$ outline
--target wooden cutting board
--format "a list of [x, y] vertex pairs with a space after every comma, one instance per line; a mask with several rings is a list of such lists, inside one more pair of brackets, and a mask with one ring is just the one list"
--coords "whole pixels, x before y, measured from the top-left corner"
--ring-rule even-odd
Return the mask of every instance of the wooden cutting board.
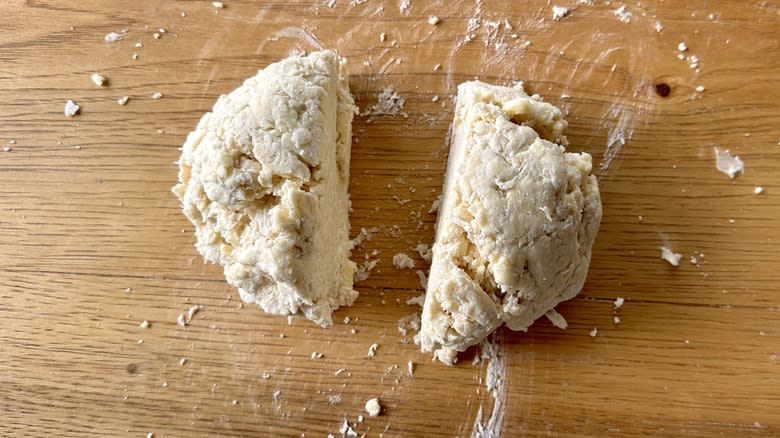
[[[11, 0], [4, 4], [0, 25], [0, 144], [0, 203], [0, 436], [336, 436], [345, 420], [360, 436], [479, 436], [480, 430], [510, 436], [779, 436], [780, 428], [779, 348], [780, 168], [780, 7], [777, 2], [690, 1], [560, 2], [570, 13], [555, 21], [550, 2], [326, 0], [302, 2], [225, 0], [222, 10], [205, 1]], [[314, 50], [320, 45], [337, 49], [349, 60], [350, 85], [362, 112], [370, 109], [388, 86], [404, 99], [403, 114], [356, 117], [352, 158], [352, 231], [378, 226], [378, 234], [354, 253], [355, 260], [379, 259], [354, 306], [336, 312], [336, 325], [324, 330], [302, 319], [269, 316], [253, 306], [243, 306], [217, 266], [205, 265], [193, 246], [192, 229], [169, 190], [176, 180], [177, 148], [214, 101], [266, 65], [294, 53]], [[478, 361], [480, 350], [465, 352], [454, 368], [431, 362], [398, 327], [401, 319], [420, 311], [405, 301], [422, 293], [415, 271], [394, 269], [391, 256], [406, 251], [424, 272], [427, 264], [410, 248], [432, 241], [435, 215], [428, 210], [442, 187], [455, 85], [475, 77], [504, 85], [518, 80], [568, 113], [570, 149], [593, 154], [605, 209], [587, 283], [579, 297], [558, 307], [570, 324], [565, 332], [540, 319], [526, 334], [502, 330], [488, 349], [494, 359]], [[743, 159], [746, 171], [732, 179], [715, 169], [715, 145]], [[683, 255], [678, 268], [659, 258], [662, 244]], [[362, 406], [372, 397], [379, 397], [383, 415], [369, 419]], [[195, 304], [203, 306], [187, 327], [177, 326], [177, 317]], [[65, 117], [62, 107], [69, 98], [82, 107], [77, 117]], [[95, 71], [109, 79], [106, 87], [96, 87], [89, 79]], [[486, 385], [488, 374], [501, 377], [491, 392]], [[123, 39], [109, 44], [103, 36], [117, 31]], [[375, 342], [376, 356], [366, 357]]]

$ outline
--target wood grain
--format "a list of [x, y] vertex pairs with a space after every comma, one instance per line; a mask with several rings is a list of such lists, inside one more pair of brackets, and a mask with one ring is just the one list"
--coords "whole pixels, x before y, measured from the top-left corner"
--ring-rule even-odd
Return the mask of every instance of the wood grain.
[[[427, 212], [440, 191], [447, 153], [446, 139], [456, 84], [474, 77], [503, 84], [518, 80], [568, 112], [570, 150], [591, 152], [597, 166], [612, 154], [611, 165], [598, 170], [605, 212], [586, 287], [577, 298], [558, 307], [571, 326], [563, 332], [540, 320], [526, 334], [502, 331], [500, 347], [507, 361], [502, 436], [776, 436], [780, 434], [780, 387], [778, 383], [780, 217], [780, 90], [779, 5], [775, 2], [692, 1], [684, 8], [672, 1], [625, 2], [632, 22], [623, 24], [612, 12], [624, 3], [573, 4], [569, 16], [554, 22], [548, 2], [413, 1], [405, 12], [396, 1], [321, 2], [225, 0], [226, 9], [214, 9], [209, 1], [123, 2], [119, 1], [15, 0], [6, 2], [0, 21], [0, 140], [12, 150], [0, 154], [0, 436], [324, 436], [338, 433], [344, 418], [355, 423], [367, 398], [380, 397], [384, 414], [355, 425], [366, 436], [472, 436], [478, 411], [490, 415], [494, 399], [485, 386], [487, 361], [472, 365], [476, 351], [468, 351], [452, 369], [433, 362], [396, 328], [401, 317], [420, 311], [404, 301], [421, 293], [416, 273], [392, 268], [391, 255], [404, 250], [427, 268], [411, 247], [432, 241], [435, 215]], [[408, 116], [360, 116], [355, 119], [351, 187], [353, 236], [362, 227], [380, 227], [377, 236], [353, 254], [357, 261], [377, 249], [379, 265], [359, 288], [361, 296], [353, 307], [339, 310], [335, 319], [352, 318], [325, 331], [303, 320], [268, 316], [252, 306], [242, 307], [217, 266], [204, 264], [193, 246], [192, 229], [169, 191], [176, 179], [177, 148], [213, 102], [264, 66], [293, 52], [316, 48], [310, 37], [348, 57], [351, 88], [362, 111], [388, 86], [403, 95]], [[729, 149], [744, 160], [747, 171], [733, 180], [715, 170], [714, 145]], [[700, 59], [698, 72], [676, 57], [681, 40]], [[659, 246], [666, 244], [684, 256], [676, 269], [660, 259]], [[196, 303], [204, 306], [187, 328], [177, 326], [176, 317]], [[80, 115], [69, 119], [61, 112], [67, 98], [82, 106]], [[96, 88], [88, 78], [95, 71], [109, 78], [108, 87]], [[102, 38], [111, 31], [127, 32], [122, 41], [109, 44]], [[660, 82], [671, 86], [667, 98], [655, 93]], [[480, 17], [478, 28], [468, 31], [468, 19]], [[436, 27], [426, 22], [430, 14], [442, 18]], [[372, 343], [379, 345], [375, 358], [366, 357]], [[626, 297], [626, 305], [615, 311], [616, 297]], [[115, 103], [120, 96], [131, 96], [126, 107]], [[414, 376], [408, 375], [407, 361], [415, 363]]]

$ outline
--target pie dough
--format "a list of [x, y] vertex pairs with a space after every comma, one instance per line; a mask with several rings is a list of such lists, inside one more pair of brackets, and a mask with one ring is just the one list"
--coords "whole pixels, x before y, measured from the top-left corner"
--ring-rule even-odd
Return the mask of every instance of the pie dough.
[[449, 364], [456, 360], [456, 354], [479, 342], [504, 323], [512, 330], [525, 330], [538, 318], [562, 301], [574, 298], [584, 284], [602, 212], [596, 178], [591, 175], [591, 156], [586, 153], [565, 153], [567, 140], [563, 133], [567, 125], [558, 108], [524, 92], [522, 84], [509, 88], [472, 81], [459, 85], [453, 127], [453, 133], [421, 323], [420, 342], [422, 350]]
[[349, 260], [350, 250], [348, 212], [350, 208], [348, 189], [352, 118], [357, 109], [349, 92], [344, 61], [331, 51], [319, 51], [304, 57], [292, 57], [270, 65], [232, 92], [219, 98], [210, 113], [206, 113], [184, 144], [180, 160], [179, 183], [172, 190], [181, 201], [184, 213], [195, 226], [196, 247], [207, 261], [222, 264], [226, 281], [237, 288], [243, 301], [256, 304], [270, 314], [289, 315], [302, 311], [307, 318], [322, 326], [332, 325], [331, 312], [340, 306], [350, 305], [358, 295], [352, 286], [355, 264]]

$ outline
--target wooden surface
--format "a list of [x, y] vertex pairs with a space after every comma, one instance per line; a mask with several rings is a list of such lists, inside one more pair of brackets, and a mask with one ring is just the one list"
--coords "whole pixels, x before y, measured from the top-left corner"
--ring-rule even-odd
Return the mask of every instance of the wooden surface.
[[[452, 369], [431, 361], [397, 330], [398, 320], [420, 310], [404, 301], [421, 293], [415, 272], [393, 269], [391, 255], [404, 250], [426, 268], [411, 246], [432, 241], [435, 215], [427, 213], [442, 184], [453, 95], [457, 83], [474, 77], [505, 84], [518, 80], [568, 112], [570, 150], [591, 152], [595, 164], [614, 158], [599, 174], [604, 213], [586, 286], [577, 298], [558, 307], [570, 325], [564, 332], [542, 319], [525, 334], [502, 331], [497, 341], [505, 360], [502, 408], [493, 425], [506, 436], [780, 436], [780, 391], [777, 355], [780, 343], [780, 228], [780, 130], [780, 48], [778, 3], [714, 1], [625, 3], [632, 20], [625, 24], [612, 12], [624, 3], [595, 0], [592, 6], [567, 1], [571, 14], [555, 22], [548, 2], [412, 2], [409, 10], [400, 11], [398, 2], [301, 2], [225, 0], [226, 9], [214, 9], [209, 1], [8, 0], [0, 17], [0, 143], [13, 149], [0, 157], [0, 436], [302, 436], [338, 435], [342, 421], [367, 416], [354, 430], [367, 436], [471, 436], [481, 408], [484, 423], [496, 403], [485, 387], [487, 360], [472, 366], [472, 350]], [[353, 319], [323, 330], [304, 320], [267, 316], [253, 306], [242, 307], [217, 266], [205, 265], [193, 246], [192, 231], [169, 188], [175, 183], [178, 146], [216, 99], [267, 64], [297, 51], [314, 49], [315, 38], [349, 59], [350, 84], [361, 110], [369, 109], [381, 89], [391, 86], [404, 97], [407, 116], [356, 117], [352, 161], [353, 236], [360, 227], [381, 226], [381, 233], [354, 253], [355, 260], [376, 249], [379, 260], [354, 307], [338, 310], [335, 320]], [[715, 169], [714, 146], [730, 149], [744, 160], [746, 172], [732, 180]], [[698, 73], [676, 57], [682, 40], [700, 60]], [[660, 259], [659, 246], [666, 244], [684, 256], [677, 269]], [[177, 316], [196, 303], [204, 307], [185, 329], [176, 325]], [[362, 405], [378, 396], [384, 409], [380, 417], [368, 418]], [[76, 118], [62, 115], [67, 98], [83, 106]], [[471, 42], [465, 42], [469, 17], [482, 18]], [[97, 88], [89, 80], [94, 71], [108, 77], [108, 87]], [[123, 40], [109, 45], [103, 35], [127, 30]], [[661, 82], [671, 86], [667, 98], [655, 92]], [[380, 345], [374, 358], [365, 357], [372, 343]], [[427, 24], [429, 14], [441, 17], [440, 25]], [[615, 298], [626, 297], [625, 305], [615, 312]], [[131, 98], [125, 107], [114, 102], [125, 94]], [[416, 364], [412, 378], [405, 369], [409, 360]]]

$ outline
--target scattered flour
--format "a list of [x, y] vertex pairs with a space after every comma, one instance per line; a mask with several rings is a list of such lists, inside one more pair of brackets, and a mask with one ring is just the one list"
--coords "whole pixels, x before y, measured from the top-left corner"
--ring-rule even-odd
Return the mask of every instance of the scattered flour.
[[479, 407], [471, 437], [476, 438], [500, 438], [506, 409], [507, 369], [507, 364], [502, 334], [496, 333], [481, 343], [481, 359], [489, 361], [487, 367], [485, 380], [486, 386], [493, 399], [493, 406], [489, 418], [483, 423], [482, 419], [483, 413], [482, 405]]
[[377, 97], [377, 103], [372, 106], [361, 114], [361, 116], [378, 116], [382, 115], [391, 116], [401, 115], [408, 118], [408, 114], [404, 111], [405, 99], [396, 91], [391, 87], [385, 87]]

